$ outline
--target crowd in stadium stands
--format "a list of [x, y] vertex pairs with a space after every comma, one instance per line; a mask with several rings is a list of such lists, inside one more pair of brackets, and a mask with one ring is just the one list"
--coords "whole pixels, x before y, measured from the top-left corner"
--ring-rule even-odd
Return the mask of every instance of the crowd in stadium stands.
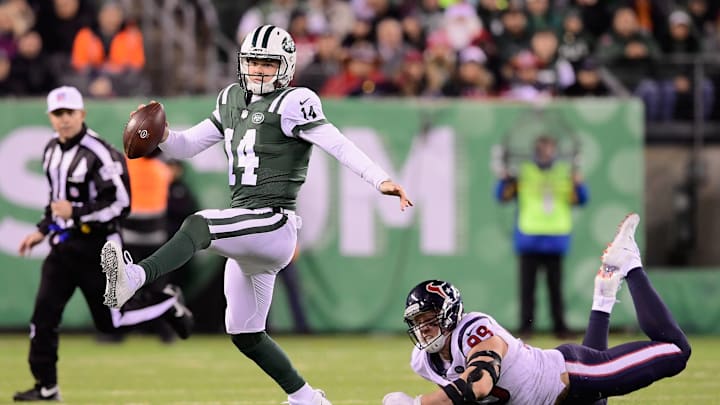
[[[720, 119], [714, 100], [720, 86], [720, 63], [704, 64], [704, 77], [696, 81], [692, 56], [720, 53], [720, 2], [703, 0], [257, 0], [240, 16], [235, 39], [238, 44], [249, 30], [264, 23], [286, 28], [294, 38], [299, 51], [294, 85], [307, 86], [327, 97], [386, 96], [492, 98], [531, 100], [560, 96], [596, 96], [632, 94], [644, 101], [648, 121], [692, 118], [695, 87], [702, 95], [704, 118]], [[0, 6], [0, 95], [39, 95], [62, 82], [75, 84], [91, 96], [141, 94], [149, 88], [143, 80], [144, 55], [142, 33], [121, 14], [103, 18], [107, 2], [84, 0], [5, 0]]]
[[[692, 61], [695, 55], [719, 51], [718, 3], [705, 0], [536, 0], [412, 1], [398, 0], [306, 1], [276, 0], [261, 3], [245, 12], [238, 26], [237, 39], [242, 38], [250, 27], [260, 24], [272, 24], [288, 28], [300, 46], [315, 55], [298, 61], [298, 72], [294, 84], [311, 87], [324, 96], [352, 96], [375, 95], [430, 97], [506, 98], [520, 100], [532, 100], [557, 96], [602, 96], [612, 94], [633, 94], [643, 100], [648, 120], [659, 121], [692, 117], [692, 95], [695, 84], [693, 64], [668, 64], [671, 55], [691, 56], [685, 61]], [[705, 66], [707, 74], [699, 84], [706, 118], [712, 117], [719, 67]], [[610, 73], [601, 80], [601, 67]]]
[[0, 96], [40, 96], [60, 85], [75, 85], [86, 95], [92, 97], [126, 96], [146, 92], [148, 88], [143, 71], [145, 60], [142, 34], [137, 26], [125, 18], [125, 13], [120, 4], [112, 1], [68, 0], [5, 0], [0, 5]]

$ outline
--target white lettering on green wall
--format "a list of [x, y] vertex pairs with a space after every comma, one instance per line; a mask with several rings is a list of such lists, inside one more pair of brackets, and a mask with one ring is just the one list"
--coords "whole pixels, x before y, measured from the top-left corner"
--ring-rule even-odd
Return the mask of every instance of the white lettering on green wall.
[[[429, 255], [449, 255], [455, 253], [457, 228], [456, 219], [455, 149], [454, 134], [451, 128], [435, 128], [425, 135], [415, 137], [409, 151], [400, 165], [392, 163], [397, 161], [389, 157], [380, 135], [370, 128], [342, 128], [343, 132], [376, 162], [388, 171], [390, 177], [404, 186], [416, 205], [403, 213], [399, 211], [398, 199], [382, 196], [357, 175], [346, 168], [340, 169], [339, 178], [338, 201], [331, 204], [332, 190], [329, 172], [326, 154], [315, 151], [310, 166], [310, 172], [299, 202], [299, 214], [305, 218], [300, 235], [302, 246], [309, 248], [327, 243], [336, 237], [339, 238], [340, 254], [348, 256], [372, 256], [382, 253], [387, 228], [406, 229], [417, 225], [419, 233], [420, 252]], [[332, 214], [338, 218], [336, 235], [330, 229], [334, 221], [328, 220]], [[337, 213], [330, 211], [330, 207], [337, 207]]]

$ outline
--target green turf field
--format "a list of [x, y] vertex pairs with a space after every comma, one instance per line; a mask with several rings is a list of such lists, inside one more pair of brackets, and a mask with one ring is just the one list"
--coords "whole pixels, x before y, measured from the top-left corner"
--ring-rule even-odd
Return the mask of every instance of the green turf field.
[[[102, 405], [107, 404], [159, 404], [211, 405], [230, 404], [279, 404], [287, 398], [268, 378], [238, 352], [225, 336], [198, 336], [170, 345], [164, 345], [150, 337], [132, 336], [120, 345], [96, 344], [91, 336], [70, 335], [61, 337], [60, 352], [60, 384], [65, 403]], [[297, 367], [310, 383], [325, 390], [334, 405], [351, 404], [379, 404], [384, 393], [401, 390], [415, 395], [435, 388], [409, 371], [408, 360], [411, 344], [406, 336], [331, 336], [309, 337], [280, 336], [276, 339], [287, 351]], [[658, 382], [627, 397], [612, 399], [611, 403], [636, 404], [720, 404], [720, 337], [690, 337], [694, 352], [688, 367], [680, 376]], [[32, 384], [26, 361], [28, 342], [24, 335], [0, 335], [0, 404], [9, 403], [15, 390], [29, 388]], [[540, 337], [530, 342], [537, 346], [549, 349], [560, 342]], [[611, 345], [633, 338], [626, 336], [612, 336]]]

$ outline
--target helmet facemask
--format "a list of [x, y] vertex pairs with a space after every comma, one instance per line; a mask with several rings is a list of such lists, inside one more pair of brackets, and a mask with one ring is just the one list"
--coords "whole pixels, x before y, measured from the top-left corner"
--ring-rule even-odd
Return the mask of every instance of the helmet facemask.
[[[450, 332], [444, 327], [438, 312], [422, 312], [414, 316], [405, 318], [409, 328], [407, 332], [411, 339], [418, 348], [429, 353], [436, 353], [443, 349]], [[433, 335], [428, 335], [431, 330], [437, 330], [437, 333]], [[432, 314], [432, 316], [422, 316], [427, 314]], [[420, 317], [424, 318], [421, 320], [417, 319]]]
[[[238, 55], [238, 78], [242, 87], [251, 92], [258, 95], [270, 93], [278, 88], [285, 87], [281, 83], [290, 81], [286, 79], [287, 75], [288, 64], [284, 61], [282, 56], [246, 56], [239, 52]], [[257, 82], [252, 79], [257, 76], [250, 74], [250, 59], [264, 60], [275, 60], [280, 62], [278, 69], [274, 75], [262, 76], [262, 82]]]

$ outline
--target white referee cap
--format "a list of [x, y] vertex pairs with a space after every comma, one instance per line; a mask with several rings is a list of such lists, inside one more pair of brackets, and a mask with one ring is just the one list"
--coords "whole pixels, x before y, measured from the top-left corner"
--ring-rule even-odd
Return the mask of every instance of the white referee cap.
[[47, 111], [48, 113], [59, 109], [84, 110], [84, 105], [82, 96], [80, 92], [77, 88], [69, 86], [63, 86], [53, 90], [48, 94], [47, 101]]

